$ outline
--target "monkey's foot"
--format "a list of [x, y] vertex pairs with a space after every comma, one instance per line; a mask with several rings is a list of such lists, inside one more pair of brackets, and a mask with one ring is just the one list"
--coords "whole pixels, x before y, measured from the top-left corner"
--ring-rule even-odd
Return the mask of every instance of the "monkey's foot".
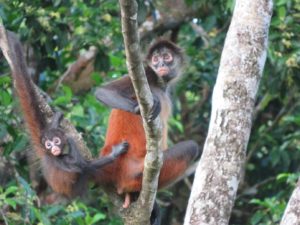
[[131, 202], [130, 195], [131, 194], [127, 193], [125, 195], [125, 200], [123, 204], [123, 208], [128, 208]]

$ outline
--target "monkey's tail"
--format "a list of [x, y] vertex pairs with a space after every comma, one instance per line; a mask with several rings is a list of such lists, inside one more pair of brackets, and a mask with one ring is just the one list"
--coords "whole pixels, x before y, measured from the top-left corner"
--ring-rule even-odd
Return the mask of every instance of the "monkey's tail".
[[5, 30], [4, 26], [0, 26], [0, 46], [2, 50], [4, 55], [8, 62], [11, 69], [13, 79], [15, 83], [15, 89], [19, 98], [25, 121], [30, 134], [32, 143], [37, 153], [40, 157], [44, 155], [41, 145], [40, 141], [42, 130], [46, 126], [46, 122], [44, 117], [40, 110], [36, 93], [31, 79], [28, 73], [26, 64], [21, 43], [20, 42], [16, 35], [11, 32]]

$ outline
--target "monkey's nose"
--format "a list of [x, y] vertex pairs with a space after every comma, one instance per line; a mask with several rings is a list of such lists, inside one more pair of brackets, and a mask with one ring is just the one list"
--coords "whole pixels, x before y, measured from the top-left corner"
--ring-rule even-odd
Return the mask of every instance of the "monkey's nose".
[[57, 156], [61, 154], [61, 149], [57, 146], [53, 146], [51, 150], [52, 155]]

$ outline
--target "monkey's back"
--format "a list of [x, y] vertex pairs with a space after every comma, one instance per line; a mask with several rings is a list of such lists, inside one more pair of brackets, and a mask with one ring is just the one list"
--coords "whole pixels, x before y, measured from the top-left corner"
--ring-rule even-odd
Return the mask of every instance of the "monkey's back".
[[[146, 141], [144, 129], [142, 123], [142, 119], [140, 115], [136, 115], [132, 113], [117, 109], [113, 109], [110, 115], [107, 133], [106, 132], [106, 137], [105, 144], [101, 151], [100, 156], [105, 156], [111, 153], [113, 146], [125, 141], [129, 142], [129, 147], [128, 152], [120, 156], [112, 163], [106, 166], [105, 170], [108, 174], [110, 182], [114, 184], [120, 194], [128, 190], [133, 191], [136, 189], [140, 189], [141, 183], [141, 174], [143, 170], [143, 165], [146, 152]], [[101, 179], [100, 177], [97, 179]]]
[[139, 151], [134, 153], [135, 157], [144, 157], [146, 152], [146, 142], [145, 134], [144, 129], [142, 123], [142, 119], [140, 115], [136, 115], [132, 113], [117, 109], [113, 109], [110, 115], [108, 126], [108, 129], [106, 135], [105, 145], [102, 151], [101, 150], [101, 155], [106, 155], [111, 152], [111, 148], [109, 149], [105, 146], [111, 146], [116, 145], [123, 141], [127, 141], [129, 144], [129, 148], [128, 152], [121, 157], [132, 154], [132, 151], [130, 150], [140, 148], [140, 146], [145, 146], [145, 149], [139, 149]]

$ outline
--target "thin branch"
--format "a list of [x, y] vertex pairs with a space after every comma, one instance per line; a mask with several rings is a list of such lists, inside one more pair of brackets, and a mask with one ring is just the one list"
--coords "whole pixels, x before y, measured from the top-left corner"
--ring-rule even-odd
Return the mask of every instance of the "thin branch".
[[124, 40], [127, 62], [128, 72], [134, 87], [143, 120], [143, 125], [146, 133], [147, 149], [144, 165], [142, 190], [136, 205], [132, 207], [130, 211], [133, 214], [125, 218], [125, 224], [135, 225], [136, 224], [149, 224], [149, 220], [153, 205], [155, 200], [158, 182], [159, 172], [162, 165], [162, 153], [159, 148], [161, 139], [161, 127], [159, 117], [153, 121], [149, 121], [148, 118], [149, 113], [153, 104], [153, 99], [146, 77], [141, 57], [138, 33], [137, 18], [137, 2], [133, 0], [119, 0], [121, 8], [122, 31]]
[[197, 34], [198, 35], [200, 36], [204, 43], [205, 48], [209, 47], [209, 36], [202, 26], [196, 24], [192, 22], [190, 22], [190, 24], [193, 29]]
[[95, 46], [90, 46], [90, 48], [79, 56], [77, 60], [71, 64], [65, 72], [58, 80], [55, 85], [57, 87], [53, 88], [57, 91], [62, 82], [63, 83], [68, 84], [72, 89], [75, 92], [90, 89], [93, 83], [93, 82], [90, 76], [91, 74], [94, 70], [94, 63], [98, 50]]

